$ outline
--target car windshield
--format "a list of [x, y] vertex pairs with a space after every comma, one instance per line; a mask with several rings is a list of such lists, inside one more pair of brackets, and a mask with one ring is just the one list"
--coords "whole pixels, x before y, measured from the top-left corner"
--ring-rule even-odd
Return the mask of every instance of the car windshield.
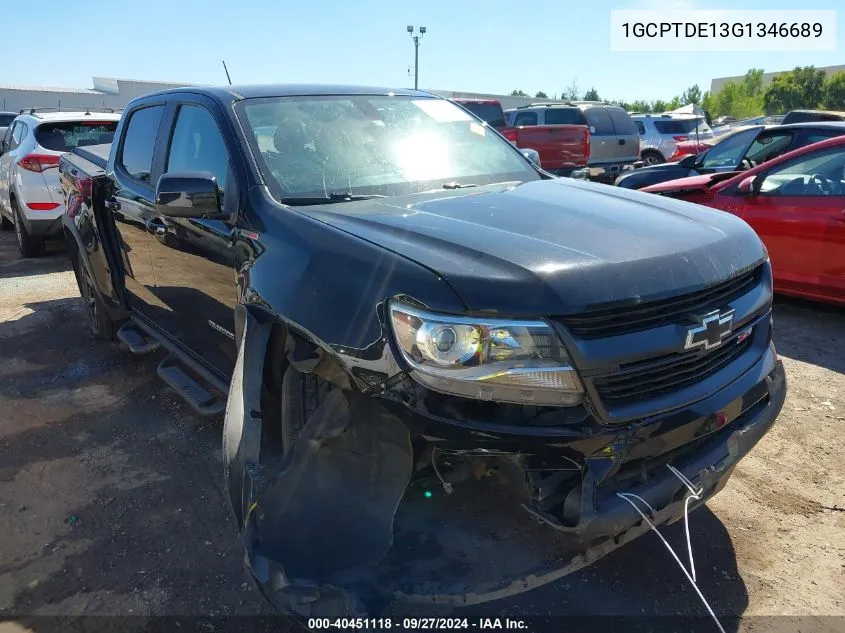
[[749, 146], [758, 135], [762, 129], [758, 127], [744, 129], [733, 133], [725, 137], [701, 156], [696, 166], [706, 169], [736, 169], [740, 164]]
[[80, 146], [111, 143], [117, 126], [117, 121], [75, 121], [73, 122], [55, 122], [43, 123], [36, 127], [34, 133], [36, 142], [43, 148], [55, 151], [66, 152]]
[[490, 184], [502, 182], [537, 180], [541, 176], [516, 149], [486, 125], [481, 124], [461, 108], [446, 100], [405, 96], [348, 96], [281, 97], [243, 100], [238, 104], [238, 112], [258, 160], [259, 167], [275, 196], [281, 199], [314, 197], [330, 198], [338, 194], [367, 195], [402, 195], [446, 187]]

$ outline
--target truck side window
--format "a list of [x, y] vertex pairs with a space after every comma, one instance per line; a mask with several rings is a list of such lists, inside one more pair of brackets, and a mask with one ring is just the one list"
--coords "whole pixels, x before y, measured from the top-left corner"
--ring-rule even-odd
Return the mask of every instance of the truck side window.
[[604, 107], [592, 107], [584, 109], [584, 114], [588, 123], [595, 131], [591, 130], [592, 135], [614, 135], [615, 131], [609, 115]]
[[520, 112], [515, 115], [513, 127], [524, 126], [533, 126], [538, 124], [538, 118], [536, 112]]
[[168, 155], [166, 172], [193, 171], [208, 171], [216, 178], [222, 201], [227, 182], [230, 161], [228, 152], [222, 135], [212, 114], [204, 107], [192, 105], [182, 105], [179, 109]]
[[131, 113], [121, 150], [120, 163], [130, 175], [146, 183], [150, 183], [153, 156], [158, 130], [164, 109], [163, 104], [140, 109]]

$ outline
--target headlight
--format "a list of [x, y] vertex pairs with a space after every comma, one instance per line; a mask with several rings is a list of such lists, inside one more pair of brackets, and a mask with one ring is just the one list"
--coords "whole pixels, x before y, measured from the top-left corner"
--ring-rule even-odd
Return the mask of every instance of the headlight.
[[415, 370], [412, 374], [419, 382], [437, 391], [481, 400], [541, 405], [571, 406], [580, 403], [583, 397], [583, 388], [560, 339], [551, 327], [543, 321], [513, 320], [486, 318], [458, 317], [433, 313], [400, 303], [390, 303], [390, 318], [397, 344], [405, 361]]

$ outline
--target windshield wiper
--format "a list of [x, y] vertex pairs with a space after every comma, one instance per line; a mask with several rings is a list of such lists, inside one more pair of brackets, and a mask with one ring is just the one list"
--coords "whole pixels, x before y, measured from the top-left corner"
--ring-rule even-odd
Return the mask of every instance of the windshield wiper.
[[442, 188], [445, 189], [458, 189], [475, 187], [479, 186], [477, 184], [469, 183], [450, 182], [443, 185]]
[[332, 192], [325, 196], [299, 197], [285, 197], [281, 199], [282, 203], [292, 206], [297, 206], [314, 205], [366, 200], [377, 198], [384, 198], [388, 196], [377, 194], [352, 194], [348, 192]]

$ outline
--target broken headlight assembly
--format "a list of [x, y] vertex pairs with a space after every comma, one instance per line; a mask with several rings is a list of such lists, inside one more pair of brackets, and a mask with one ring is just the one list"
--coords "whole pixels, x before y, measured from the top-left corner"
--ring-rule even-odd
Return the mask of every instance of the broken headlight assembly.
[[393, 301], [389, 306], [390, 319], [397, 345], [405, 361], [413, 370], [412, 375], [418, 382], [436, 391], [479, 400], [548, 406], [574, 406], [582, 401], [584, 391], [580, 380], [559, 337], [549, 324], [540, 320], [518, 320], [477, 317], [460, 317], [435, 313]]

